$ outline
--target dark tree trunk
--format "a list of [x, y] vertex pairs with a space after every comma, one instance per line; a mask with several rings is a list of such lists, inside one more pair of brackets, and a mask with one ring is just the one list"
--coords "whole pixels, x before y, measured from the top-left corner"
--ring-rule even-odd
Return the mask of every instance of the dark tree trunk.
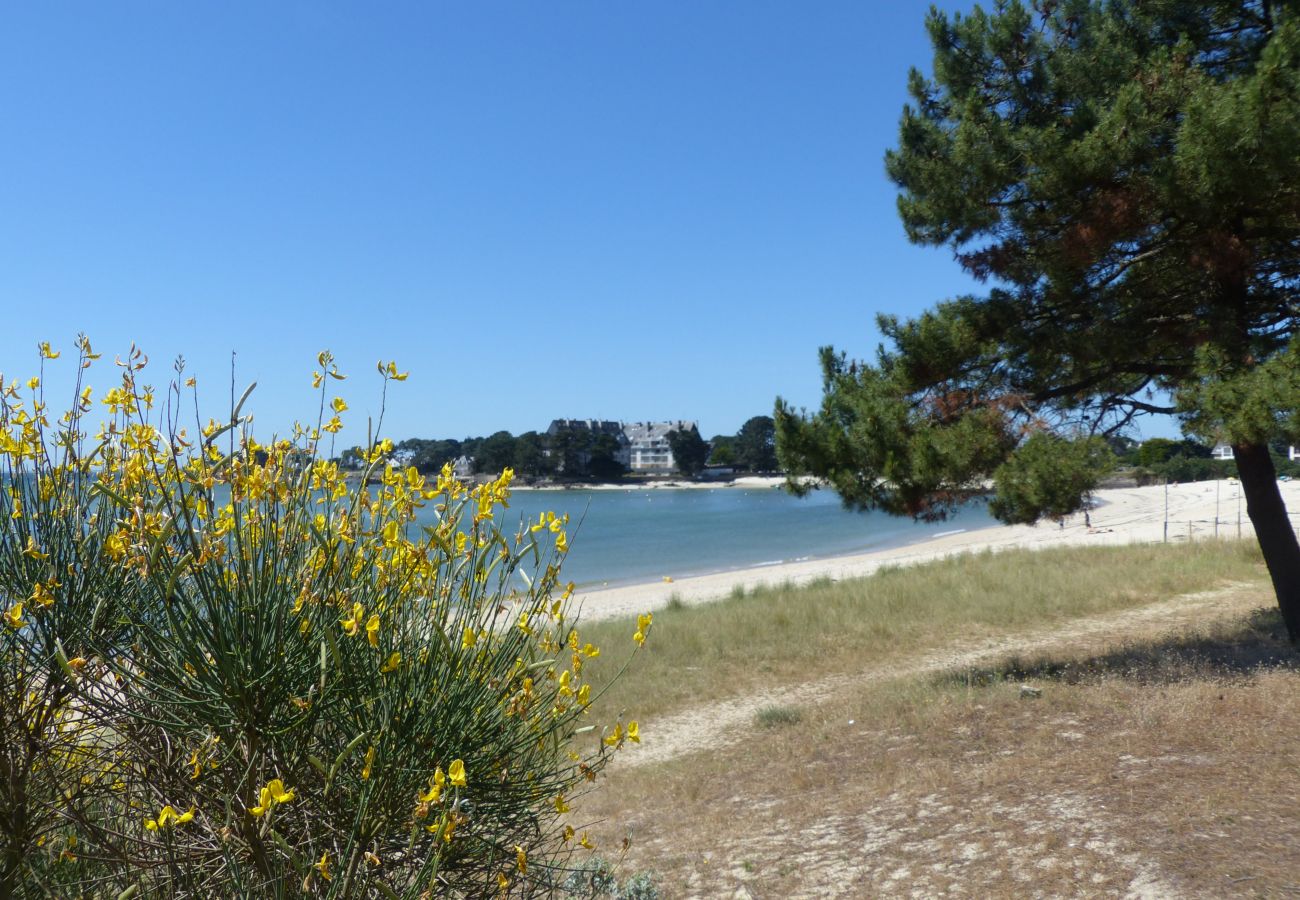
[[1242, 488], [1246, 499], [1248, 515], [1252, 523], [1271, 579], [1282, 616], [1292, 643], [1300, 644], [1300, 544], [1292, 527], [1278, 487], [1275, 469], [1266, 444], [1246, 444], [1233, 447]]

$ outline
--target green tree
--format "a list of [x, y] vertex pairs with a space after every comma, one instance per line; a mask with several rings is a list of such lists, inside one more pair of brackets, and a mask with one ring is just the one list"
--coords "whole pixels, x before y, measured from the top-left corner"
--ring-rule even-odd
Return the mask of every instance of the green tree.
[[[897, 148], [886, 155], [887, 172], [900, 189], [899, 209], [908, 237], [915, 243], [949, 247], [967, 272], [990, 283], [988, 294], [950, 299], [910, 322], [883, 315], [878, 324], [886, 340], [874, 365], [860, 365], [824, 348], [825, 397], [820, 412], [806, 417], [777, 400], [778, 455], [788, 470], [825, 476], [850, 505], [940, 516], [996, 473], [1025, 475], [1044, 468], [1022, 465], [1032, 434], [1050, 432], [1070, 443], [1121, 432], [1144, 413], [1179, 413], [1188, 434], [1232, 444], [1249, 511], [1290, 636], [1300, 641], [1300, 549], [1278, 490], [1268, 441], [1300, 432], [1300, 344], [1296, 311], [1300, 290], [1300, 13], [1295, 1], [1115, 3], [1041, 0], [1030, 6], [1012, 1], [962, 17], [932, 11], [927, 23], [934, 50], [933, 75], [912, 72]], [[1057, 493], [1019, 490], [997, 509], [1006, 518], [1022, 521], [1060, 508]], [[1069, 488], [1077, 505], [1096, 480], [1078, 477]]]
[[530, 431], [522, 434], [516, 439], [514, 455], [514, 468], [521, 474], [537, 477], [551, 474], [555, 468], [551, 459], [547, 456], [544, 437], [535, 431]]
[[666, 436], [674, 461], [674, 466], [681, 475], [693, 478], [701, 472], [708, 458], [709, 446], [700, 435], [697, 428], [693, 427], [685, 430], [670, 430]]
[[710, 448], [708, 464], [729, 466], [737, 464], [735, 444], [736, 440], [734, 436], [726, 435], [716, 435], [708, 442]]
[[770, 472], [777, 470], [777, 462], [775, 444], [775, 428], [773, 419], [768, 416], [754, 416], [745, 422], [736, 435], [736, 450], [738, 462], [753, 472]]
[[616, 458], [620, 448], [617, 438], [610, 434], [603, 433], [591, 436], [589, 454], [586, 466], [587, 471], [592, 477], [603, 480], [611, 480], [619, 478], [625, 473], [626, 467]]
[[475, 471], [481, 473], [500, 474], [504, 469], [513, 465], [516, 452], [516, 440], [510, 432], [502, 430], [482, 439], [478, 444], [475, 455]]

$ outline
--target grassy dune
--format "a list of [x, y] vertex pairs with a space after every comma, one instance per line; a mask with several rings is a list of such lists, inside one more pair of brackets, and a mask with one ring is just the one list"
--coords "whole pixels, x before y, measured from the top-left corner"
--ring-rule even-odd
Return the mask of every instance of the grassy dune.
[[[653, 871], [663, 897], [1051, 896], [1268, 897], [1300, 893], [1299, 768], [1300, 658], [1284, 641], [1266, 577], [1253, 545], [1223, 542], [1184, 546], [1068, 549], [968, 557], [842, 583], [763, 591], [710, 605], [657, 612], [650, 645], [601, 703], [641, 718], [644, 739], [575, 810], [574, 824], [590, 829], [602, 851], [617, 857], [622, 872]], [[604, 622], [585, 631], [611, 649], [599, 660], [608, 673], [634, 625]]]
[[[1228, 541], [1190, 545], [1153, 545], [1000, 552], [963, 556], [922, 566], [888, 569], [865, 578], [839, 582], [817, 582], [801, 588], [769, 588], [698, 606], [671, 606], [655, 614], [653, 632], [645, 651], [600, 700], [601, 708], [647, 717], [786, 680], [802, 680], [851, 671], [928, 649], [1136, 606], [1173, 595], [1211, 588], [1226, 582], [1262, 582], [1267, 578], [1254, 543]], [[595, 671], [597, 684], [619, 669], [636, 624], [622, 621], [602, 621], [583, 627], [584, 637], [607, 649]]]

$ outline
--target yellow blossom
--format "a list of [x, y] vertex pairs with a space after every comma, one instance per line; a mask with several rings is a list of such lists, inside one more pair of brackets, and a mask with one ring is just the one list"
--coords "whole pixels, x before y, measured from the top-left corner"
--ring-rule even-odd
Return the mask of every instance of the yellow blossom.
[[462, 787], [466, 787], [467, 781], [464, 763], [461, 759], [456, 759], [451, 762], [448, 771], [448, 779], [453, 786]]
[[144, 826], [146, 830], [153, 831], [170, 826], [186, 824], [194, 818], [195, 810], [193, 806], [183, 814], [170, 805], [165, 805], [156, 819], [149, 818], [145, 820]]
[[354, 603], [351, 615], [341, 620], [341, 625], [345, 633], [349, 636], [355, 636], [358, 634], [360, 623], [364, 616], [364, 609], [360, 603]]
[[331, 403], [331, 408], [336, 414], [347, 410], [348, 406], [342, 397], [335, 397]]
[[365, 759], [364, 765], [361, 774], [362, 780], [369, 780], [376, 754], [376, 748], [372, 745], [368, 750]]
[[27, 623], [23, 618], [23, 602], [18, 602], [7, 611], [5, 612], [4, 617], [6, 624], [11, 628], [16, 630], [24, 627]]
[[365, 626], [367, 638], [372, 647], [377, 647], [378, 643], [378, 636], [380, 625], [380, 621], [377, 614], [372, 614], [367, 621]]
[[558, 813], [562, 814], [570, 811], [570, 805], [566, 802], [562, 793], [557, 795], [554, 801], [555, 808]]
[[426, 793], [418, 795], [419, 802], [424, 803], [432, 803], [436, 802], [440, 799], [443, 788], [446, 782], [446, 777], [441, 768], [436, 766], [435, 772], [429, 782], [429, 789]]
[[277, 804], [286, 803], [294, 799], [294, 791], [285, 789], [283, 782], [279, 779], [273, 779], [259, 791], [259, 804], [249, 810], [252, 815], [256, 817], [262, 816]]
[[53, 590], [61, 585], [57, 580], [52, 579], [44, 583], [38, 582], [34, 585], [33, 592], [29, 598], [29, 602], [37, 603], [47, 608], [53, 605], [55, 601]]
[[393, 651], [380, 669], [381, 673], [386, 674], [396, 670], [400, 665], [402, 658], [400, 651]]
[[322, 855], [319, 861], [313, 864], [313, 868], [317, 870], [323, 879], [327, 881], [332, 880], [332, 876], [329, 870], [329, 854], [326, 850]]
[[463, 630], [461, 645], [463, 649], [469, 649], [475, 646], [477, 639], [474, 630], [468, 626]]
[[50, 342], [46, 341], [39, 344], [40, 354], [43, 359], [56, 359], [61, 355], [61, 351], [56, 351], [52, 350]]
[[604, 743], [608, 746], [612, 747], [618, 745], [622, 739], [623, 733], [621, 723], [616, 723], [615, 730], [604, 738]]
[[639, 730], [639, 726], [637, 721], [631, 721], [628, 723], [627, 734], [628, 739], [635, 743], [640, 743]]
[[521, 845], [516, 844], [514, 848], [516, 852], [516, 866], [520, 873], [527, 874], [527, 856], [525, 851]]
[[35, 541], [34, 536], [28, 535], [26, 542], [26, 546], [22, 554], [36, 560], [43, 560], [48, 558], [48, 553], [41, 552]]

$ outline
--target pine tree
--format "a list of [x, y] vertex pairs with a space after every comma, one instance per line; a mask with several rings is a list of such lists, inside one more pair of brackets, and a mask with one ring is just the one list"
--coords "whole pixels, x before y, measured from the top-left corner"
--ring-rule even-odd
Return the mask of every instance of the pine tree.
[[999, 494], [993, 509], [1005, 521], [1026, 521], [1078, 507], [1109, 459], [1103, 442], [1148, 413], [1178, 413], [1190, 435], [1233, 445], [1249, 512], [1292, 640], [1300, 639], [1300, 548], [1281, 499], [1267, 443], [1300, 435], [1300, 135], [1300, 2], [1038, 1], [1028, 6], [1011, 1], [964, 16], [932, 12], [927, 23], [935, 54], [930, 77], [913, 70], [897, 148], [886, 155], [886, 170], [900, 189], [899, 212], [910, 241], [950, 248], [965, 270], [989, 286], [986, 294], [944, 301], [914, 320], [878, 319], [887, 343], [874, 364], [862, 366], [824, 347], [825, 396], [820, 412], [805, 416], [778, 399], [775, 419], [782, 465], [827, 478], [849, 505], [938, 518], [994, 480]]

